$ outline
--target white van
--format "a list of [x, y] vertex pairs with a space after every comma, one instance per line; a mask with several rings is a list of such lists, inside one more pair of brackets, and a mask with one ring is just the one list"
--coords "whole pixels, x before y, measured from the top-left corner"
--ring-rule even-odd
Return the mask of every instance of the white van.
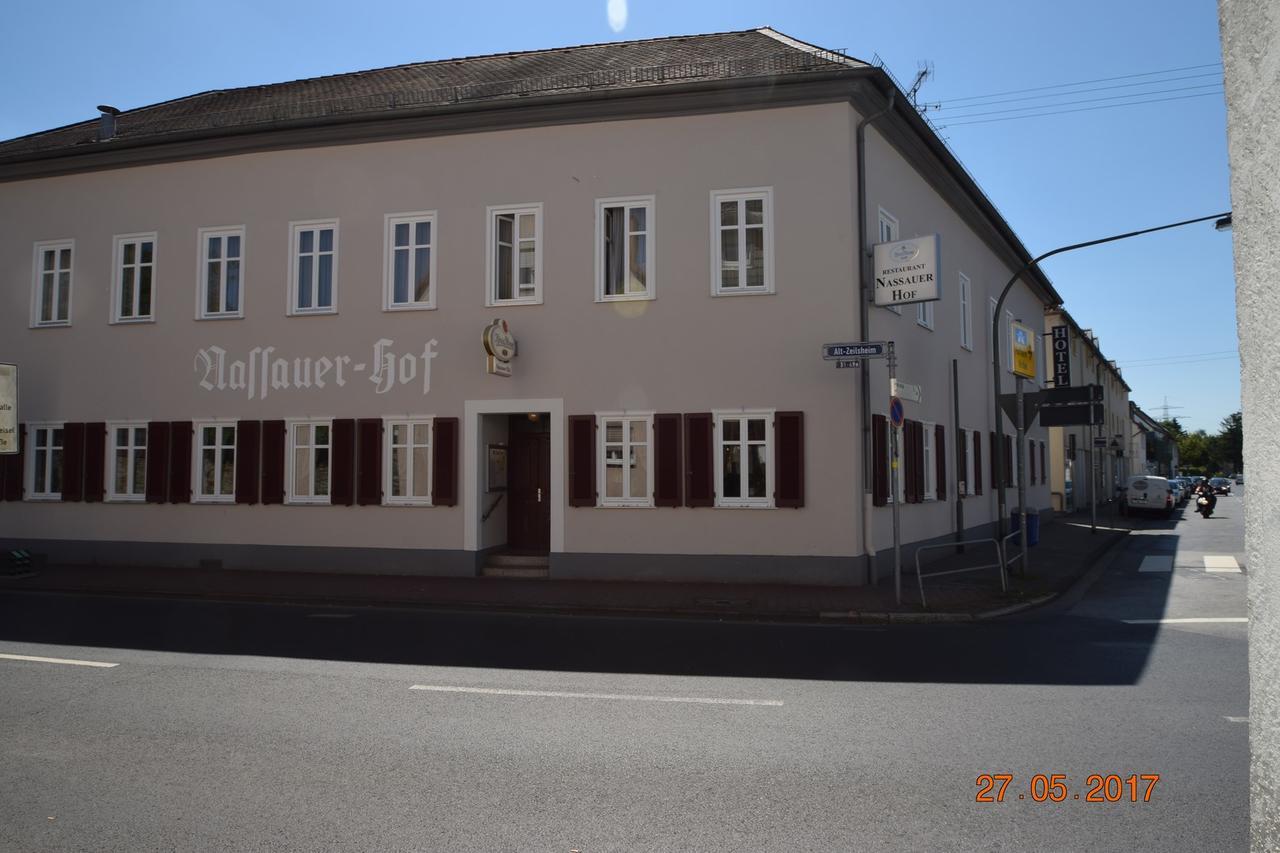
[[1159, 512], [1167, 518], [1172, 516], [1174, 511], [1174, 497], [1172, 487], [1167, 478], [1158, 476], [1139, 475], [1128, 477], [1122, 497], [1122, 512]]

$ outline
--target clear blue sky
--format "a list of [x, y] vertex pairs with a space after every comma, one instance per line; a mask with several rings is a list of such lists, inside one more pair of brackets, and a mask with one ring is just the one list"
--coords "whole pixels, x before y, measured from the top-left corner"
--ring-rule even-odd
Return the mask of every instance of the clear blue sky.
[[[155, 0], [118, 0], [112, 3], [8, 0], [0, 43], [0, 139], [93, 117], [100, 102], [126, 109], [203, 91], [442, 58], [615, 40], [771, 26], [798, 38], [869, 60], [876, 53], [908, 84], [921, 60], [932, 61], [936, 76], [922, 88], [921, 100], [942, 105], [932, 116], [953, 148], [1032, 251], [1230, 209], [1224, 102], [1212, 87], [1220, 60], [1216, 0], [1076, 0], [1065, 2], [919, 0], [910, 4], [842, 0], [796, 3], [611, 1], [627, 8], [624, 27], [611, 28], [606, 2], [491, 2], [483, 4], [238, 0], [209, 4]], [[1165, 396], [1187, 427], [1216, 431], [1219, 419], [1240, 408], [1231, 237], [1203, 225], [1064, 255], [1044, 266], [1076, 318], [1096, 331], [1108, 356], [1120, 362], [1137, 402], [1156, 416]], [[967, 113], [971, 121], [1012, 115], [995, 112], [1044, 102], [958, 100], [997, 93], [1120, 77], [1107, 83], [1043, 90], [1088, 111], [981, 124], [958, 124]], [[1094, 110], [1096, 106], [1125, 102], [1097, 100], [1158, 89], [1172, 101]], [[1196, 363], [1167, 364], [1149, 360], [1182, 355]], [[1207, 67], [1144, 77], [1124, 77], [1195, 66]], [[1205, 352], [1218, 360], [1190, 359]]]

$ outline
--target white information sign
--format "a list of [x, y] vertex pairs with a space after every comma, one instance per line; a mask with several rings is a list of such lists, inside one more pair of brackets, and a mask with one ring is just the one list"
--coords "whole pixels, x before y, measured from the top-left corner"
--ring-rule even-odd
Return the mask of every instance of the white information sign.
[[940, 300], [941, 296], [939, 282], [939, 238], [937, 234], [873, 245], [874, 305], [887, 306]]
[[893, 377], [890, 381], [890, 392], [891, 396], [896, 397], [916, 403], [922, 403], [922, 386], [904, 382]]
[[17, 366], [12, 364], [0, 364], [0, 454], [15, 454], [19, 452], [19, 442], [17, 408], [18, 377]]

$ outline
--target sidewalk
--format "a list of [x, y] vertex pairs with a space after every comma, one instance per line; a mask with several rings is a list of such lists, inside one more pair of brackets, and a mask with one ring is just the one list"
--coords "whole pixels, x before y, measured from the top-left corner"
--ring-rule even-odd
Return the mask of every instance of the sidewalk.
[[1001, 592], [996, 568], [930, 580], [928, 573], [995, 561], [993, 546], [971, 546], [964, 556], [938, 550], [941, 557], [925, 563], [927, 611], [920, 604], [914, 564], [903, 566], [903, 603], [895, 604], [892, 578], [882, 573], [878, 586], [836, 587], [760, 584], [534, 580], [495, 578], [450, 578], [148, 568], [106, 568], [99, 566], [46, 566], [27, 576], [0, 576], [0, 595], [5, 591], [182, 597], [303, 603], [326, 606], [382, 606], [521, 611], [689, 616], [809, 621], [900, 622], [971, 620], [989, 618], [1047, 602], [1085, 574], [1128, 530], [1099, 526], [1096, 536], [1089, 533], [1088, 517], [1060, 516], [1042, 524], [1040, 544], [1031, 550], [1030, 569], [1023, 577], [1016, 566], [1006, 594]]

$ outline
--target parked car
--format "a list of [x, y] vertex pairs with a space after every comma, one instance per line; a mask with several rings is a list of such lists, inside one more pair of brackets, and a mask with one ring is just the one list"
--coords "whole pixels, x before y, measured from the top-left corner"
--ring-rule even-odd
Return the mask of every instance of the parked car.
[[1174, 507], [1180, 507], [1186, 502], [1188, 493], [1185, 488], [1183, 482], [1178, 478], [1170, 478], [1169, 483], [1172, 494]]
[[1244, 481], [1243, 474], [1237, 474], [1235, 477], [1235, 483], [1238, 485], [1243, 485]]
[[1174, 511], [1174, 494], [1170, 481], [1164, 477], [1144, 475], [1129, 476], [1122, 493], [1121, 502], [1121, 514], [1146, 513], [1159, 513], [1168, 518], [1172, 516]]
[[1214, 477], [1209, 480], [1209, 483], [1213, 488], [1216, 494], [1230, 495], [1231, 491], [1232, 483], [1230, 479], [1223, 477]]

